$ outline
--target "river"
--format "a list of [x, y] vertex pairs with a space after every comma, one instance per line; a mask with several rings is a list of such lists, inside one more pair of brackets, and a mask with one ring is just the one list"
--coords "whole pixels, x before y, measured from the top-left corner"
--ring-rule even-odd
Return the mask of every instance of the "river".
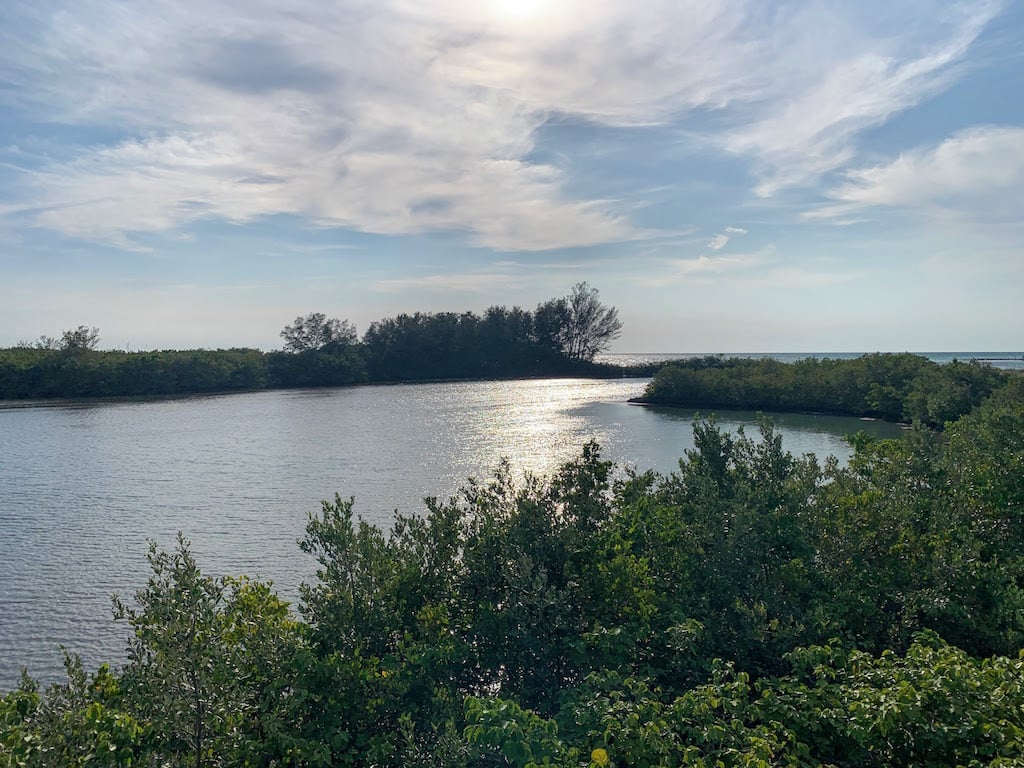
[[[309, 515], [335, 493], [356, 498], [356, 511], [373, 523], [387, 528], [395, 510], [422, 510], [422, 496], [451, 496], [469, 476], [486, 477], [503, 456], [510, 458], [515, 472], [547, 473], [575, 455], [586, 440], [597, 439], [606, 458], [638, 468], [670, 473], [692, 441], [692, 411], [638, 407], [625, 402], [643, 391], [647, 379], [601, 381], [560, 379], [364, 386], [338, 389], [277, 391], [142, 402], [98, 403], [0, 409], [0, 691], [15, 686], [21, 666], [43, 682], [61, 678], [60, 644], [81, 655], [89, 667], [122, 658], [127, 627], [111, 619], [111, 594], [128, 598], [145, 583], [147, 539], [171, 548], [179, 530], [190, 540], [201, 568], [210, 575], [247, 575], [272, 579], [281, 595], [291, 598], [314, 565], [296, 546]], [[899, 435], [899, 426], [847, 418], [787, 415], [774, 417], [788, 451], [849, 458], [845, 436], [862, 428], [885, 437]], [[719, 413], [718, 423], [729, 429], [756, 425], [755, 413]]]

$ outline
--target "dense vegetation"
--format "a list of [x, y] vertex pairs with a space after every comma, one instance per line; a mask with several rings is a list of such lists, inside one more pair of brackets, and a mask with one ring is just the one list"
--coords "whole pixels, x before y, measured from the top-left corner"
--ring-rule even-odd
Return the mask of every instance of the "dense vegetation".
[[617, 336], [621, 327], [616, 310], [599, 302], [597, 291], [580, 282], [567, 297], [542, 302], [533, 313], [517, 307], [493, 306], [481, 316], [471, 312], [403, 314], [372, 323], [360, 342], [351, 323], [314, 312], [298, 318], [283, 329], [284, 349], [268, 353], [247, 349], [128, 352], [97, 350], [99, 330], [83, 326], [66, 332], [61, 339], [42, 336], [38, 341], [0, 350], [0, 400], [39, 398], [115, 397], [237, 391], [270, 388], [336, 386], [364, 382], [497, 378], [550, 375], [622, 376], [623, 368], [593, 363], [593, 357]]
[[970, 412], [1004, 380], [1002, 372], [977, 362], [955, 362], [940, 365], [914, 354], [872, 354], [853, 359], [807, 359], [785, 364], [776, 360], [703, 357], [676, 361], [658, 371], [640, 401], [650, 403], [709, 409], [744, 409], [783, 412], [810, 412], [873, 417], [895, 421], [919, 421], [936, 427]]
[[30, 679], [0, 699], [0, 765], [614, 766], [1000, 766], [1024, 761], [1024, 389], [1023, 377], [1005, 377], [984, 402], [939, 433], [919, 427], [899, 441], [857, 438], [849, 467], [791, 456], [767, 423], [758, 439], [721, 432], [712, 422], [695, 423], [696, 446], [670, 475], [616, 473], [592, 443], [551, 478], [515, 480], [507, 466], [448, 501], [428, 500], [424, 514], [397, 517], [390, 535], [354, 517], [353, 501], [336, 498], [310, 519], [302, 548], [320, 563], [315, 580], [303, 588], [295, 614], [264, 583], [202, 575], [183, 540], [173, 552], [151, 551], [152, 577], [131, 605], [118, 603], [116, 613], [132, 631], [128, 658], [121, 670], [88, 672], [69, 659], [69, 682], [41, 692]]

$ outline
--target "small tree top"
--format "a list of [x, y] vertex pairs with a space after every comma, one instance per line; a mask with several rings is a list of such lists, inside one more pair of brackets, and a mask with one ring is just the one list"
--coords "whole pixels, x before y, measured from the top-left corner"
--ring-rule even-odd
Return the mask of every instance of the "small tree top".
[[99, 332], [97, 327], [78, 326], [76, 329], [66, 330], [63, 333], [60, 344], [60, 348], [67, 351], [78, 350], [91, 350], [95, 349], [99, 341]]
[[294, 322], [283, 329], [280, 334], [285, 341], [284, 350], [293, 353], [321, 349], [334, 345], [348, 345], [356, 343], [357, 337], [355, 326], [348, 321], [335, 318], [327, 318], [324, 313], [315, 312], [296, 318]]

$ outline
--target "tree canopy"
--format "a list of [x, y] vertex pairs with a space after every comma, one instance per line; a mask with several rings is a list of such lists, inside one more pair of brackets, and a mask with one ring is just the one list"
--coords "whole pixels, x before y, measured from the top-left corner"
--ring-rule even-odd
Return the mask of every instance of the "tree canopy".
[[357, 340], [356, 328], [349, 321], [336, 318], [328, 318], [324, 313], [313, 312], [303, 316], [297, 317], [293, 323], [285, 326], [279, 335], [285, 340], [284, 351], [296, 353], [311, 350], [320, 350], [328, 347], [355, 344]]
[[481, 315], [469, 311], [404, 313], [372, 322], [360, 341], [352, 322], [316, 311], [296, 318], [280, 332], [284, 348], [268, 353], [253, 349], [127, 351], [96, 351], [99, 330], [83, 326], [66, 331], [60, 339], [48, 336], [0, 351], [0, 399], [141, 396], [286, 387], [324, 387], [358, 383], [452, 379], [511, 378], [544, 375], [577, 375], [603, 377], [652, 374], [654, 365], [631, 369], [593, 362], [593, 357], [617, 335], [621, 326], [615, 310], [599, 303], [596, 290], [580, 282], [569, 296], [541, 304], [534, 313], [519, 307], [491, 306]]
[[622, 324], [614, 307], [609, 307], [600, 302], [598, 290], [589, 286], [585, 281], [574, 285], [571, 293], [566, 297], [550, 300], [538, 306], [536, 315], [537, 336], [541, 341], [558, 349], [570, 360], [593, 360], [596, 354], [606, 350], [614, 339], [621, 334]]
[[653, 377], [640, 402], [694, 408], [751, 409], [780, 412], [802, 411], [873, 417], [896, 421], [920, 421], [936, 428], [967, 413], [1007, 380], [1004, 372], [976, 361], [939, 364], [917, 354], [873, 354], [850, 359], [818, 359], [810, 357], [787, 364], [770, 358], [751, 359], [708, 356], [678, 360], [661, 368]]
[[75, 350], [91, 350], [95, 349], [99, 341], [99, 328], [83, 326], [64, 331], [61, 342], [61, 348], [66, 351]]
[[554, 766], [561, 768], [697, 766], [1006, 766], [1024, 761], [1024, 483], [1024, 377], [1007, 377], [982, 402], [939, 433], [918, 427], [898, 441], [856, 437], [849, 467], [788, 453], [768, 421], [756, 437], [724, 432], [710, 420], [694, 423], [694, 444], [671, 475], [616, 470], [591, 442], [550, 477], [516, 479], [507, 463], [447, 501], [427, 498], [423, 512], [397, 515], [389, 532], [357, 518], [354, 500], [336, 497], [311, 515], [301, 547], [316, 562], [316, 575], [302, 587], [295, 614], [262, 582], [204, 576], [182, 538], [173, 552], [150, 549], [151, 577], [131, 606], [117, 606], [132, 632], [125, 666], [115, 674], [105, 666], [90, 674], [69, 658], [68, 681], [42, 692], [30, 677], [0, 699], [0, 766], [219, 766]]

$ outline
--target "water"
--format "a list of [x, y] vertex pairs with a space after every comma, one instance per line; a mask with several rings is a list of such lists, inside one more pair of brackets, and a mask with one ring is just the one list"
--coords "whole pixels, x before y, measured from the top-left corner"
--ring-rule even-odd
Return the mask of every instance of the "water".
[[[611, 380], [550, 380], [374, 386], [325, 390], [283, 391], [159, 401], [0, 409], [0, 691], [14, 686], [22, 666], [44, 681], [61, 677], [59, 644], [82, 655], [88, 666], [122, 658], [126, 629], [111, 619], [110, 596], [116, 592], [128, 598], [145, 583], [147, 538], [171, 548], [178, 530], [185, 532], [205, 573], [271, 578], [282, 595], [293, 599], [299, 583], [310, 578], [315, 565], [296, 547], [309, 515], [326, 498], [356, 496], [356, 510], [369, 521], [387, 527], [395, 510], [420, 511], [424, 495], [448, 497], [470, 476], [486, 477], [504, 455], [518, 472], [547, 473], [575, 455], [586, 440], [598, 439], [607, 459], [669, 473], [692, 442], [691, 411], [634, 407], [625, 401], [642, 393], [646, 379]], [[849, 456], [845, 435], [861, 428], [889, 437], [901, 433], [897, 426], [835, 417], [781, 416], [776, 419], [788, 451]], [[729, 429], [756, 423], [753, 413], [722, 413], [718, 423]]]
[[[975, 360], [1002, 370], [1024, 371], [1024, 352], [916, 352], [916, 354], [938, 363], [943, 364], [957, 360], [964, 362]], [[596, 361], [626, 366], [642, 365], [670, 360], [711, 355], [716, 353], [615, 353], [598, 355]], [[836, 353], [725, 353], [721, 357], [730, 358], [754, 359], [769, 358], [785, 362], [792, 362], [809, 358], [854, 359], [860, 357], [865, 353]]]

